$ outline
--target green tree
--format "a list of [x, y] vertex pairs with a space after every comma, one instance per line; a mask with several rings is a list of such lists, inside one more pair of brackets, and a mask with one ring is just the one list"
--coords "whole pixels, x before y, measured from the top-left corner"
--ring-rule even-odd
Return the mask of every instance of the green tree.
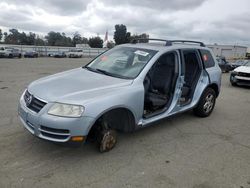
[[92, 37], [91, 39], [90, 37], [88, 43], [91, 48], [102, 48], [103, 46], [103, 40], [99, 37]]
[[60, 33], [58, 32], [50, 31], [45, 37], [47, 40], [49, 46], [53, 46], [58, 45], [59, 42], [62, 37]]
[[111, 49], [112, 48], [116, 45], [115, 44], [113, 41], [108, 41], [107, 44], [107, 48]]
[[10, 29], [9, 32], [10, 32], [9, 35], [6, 31], [4, 34], [5, 35], [4, 42], [7, 44], [20, 44], [20, 34], [18, 30], [16, 29]]
[[36, 34], [31, 32], [30, 31], [28, 35], [26, 35], [26, 44], [29, 45], [35, 45], [36, 43]]
[[1, 42], [3, 35], [1, 28], [0, 31], [0, 42]]
[[69, 36], [68, 38], [65, 33], [61, 33], [52, 31], [48, 33], [45, 37], [47, 41], [48, 45], [53, 46], [73, 46], [72, 40]]
[[149, 35], [145, 33], [139, 35], [135, 34], [130, 37], [130, 39], [131, 41], [139, 39], [141, 39], [140, 42], [143, 43], [148, 43]]
[[116, 45], [117, 43], [117, 45], [126, 43], [130, 42], [130, 34], [131, 36], [130, 32], [127, 32], [127, 29], [125, 25], [121, 24], [121, 25], [118, 24], [116, 25], [115, 26], [114, 38]]
[[77, 32], [76, 31], [73, 35], [72, 42], [74, 47], [75, 46], [77, 45], [75, 44], [87, 44], [88, 43], [88, 39], [84, 37], [80, 37], [82, 36]]
[[73, 35], [72, 42], [75, 47], [76, 45], [77, 44], [81, 44], [82, 43], [82, 39], [81, 35], [77, 32], [76, 31]]
[[47, 44], [46, 43], [43, 39], [38, 36], [37, 36], [35, 40], [35, 45], [39, 46], [43, 46]]

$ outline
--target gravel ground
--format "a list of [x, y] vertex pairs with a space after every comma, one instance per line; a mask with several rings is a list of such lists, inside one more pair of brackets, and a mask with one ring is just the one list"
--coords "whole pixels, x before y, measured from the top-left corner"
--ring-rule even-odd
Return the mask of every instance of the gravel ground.
[[17, 106], [19, 98], [27, 84], [38, 78], [58, 72], [81, 66], [89, 61], [89, 59], [72, 59], [39, 58], [35, 59], [0, 59], [0, 187], [88, 187], [143, 187], [218, 188], [250, 188], [250, 88], [232, 87], [229, 82], [229, 74], [223, 74], [222, 90], [213, 113], [210, 117], [204, 119], [195, 117], [189, 112], [161, 121], [150, 127], [128, 134], [119, 134], [118, 142], [115, 148], [108, 153], [100, 154], [93, 144], [87, 144], [81, 147], [75, 147], [67, 145], [61, 145], [37, 139], [24, 129], [17, 116]]

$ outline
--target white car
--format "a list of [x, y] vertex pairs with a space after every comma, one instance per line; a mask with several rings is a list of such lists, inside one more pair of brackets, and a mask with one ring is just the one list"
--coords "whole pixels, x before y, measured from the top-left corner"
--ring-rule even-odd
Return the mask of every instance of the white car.
[[15, 57], [21, 58], [22, 57], [22, 53], [17, 49], [11, 48], [1, 48], [0, 53], [0, 57], [14, 58]]
[[230, 77], [230, 81], [233, 86], [239, 85], [250, 86], [250, 61], [247, 62], [243, 65], [233, 70], [233, 72], [232, 72]]
[[70, 58], [79, 58], [83, 57], [83, 50], [79, 49], [73, 49], [69, 51], [68, 56]]

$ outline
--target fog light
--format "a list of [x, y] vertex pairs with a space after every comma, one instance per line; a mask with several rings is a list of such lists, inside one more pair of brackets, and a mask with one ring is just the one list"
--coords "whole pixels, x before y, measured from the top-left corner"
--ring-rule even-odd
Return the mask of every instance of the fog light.
[[84, 141], [84, 137], [82, 136], [75, 136], [70, 138], [72, 139], [70, 140], [77, 142], [79, 142]]

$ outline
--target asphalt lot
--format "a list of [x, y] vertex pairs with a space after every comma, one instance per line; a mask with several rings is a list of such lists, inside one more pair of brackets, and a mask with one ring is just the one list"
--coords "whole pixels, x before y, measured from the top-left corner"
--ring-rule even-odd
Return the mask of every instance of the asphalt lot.
[[76, 147], [65, 145], [60, 145], [37, 139], [24, 129], [17, 116], [17, 106], [19, 98], [25, 87], [32, 81], [38, 78], [58, 72], [81, 66], [89, 61], [89, 59], [71, 59], [40, 58], [36, 59], [0, 59], [0, 187], [101, 187], [139, 187], [222, 188], [250, 188], [250, 89], [230, 86], [228, 73], [223, 75], [222, 90], [213, 113], [210, 117], [204, 119], [195, 117], [189, 112], [162, 121], [150, 127], [128, 134], [119, 134], [118, 142], [115, 148], [108, 153], [100, 154], [93, 144], [87, 144], [82, 147]]

